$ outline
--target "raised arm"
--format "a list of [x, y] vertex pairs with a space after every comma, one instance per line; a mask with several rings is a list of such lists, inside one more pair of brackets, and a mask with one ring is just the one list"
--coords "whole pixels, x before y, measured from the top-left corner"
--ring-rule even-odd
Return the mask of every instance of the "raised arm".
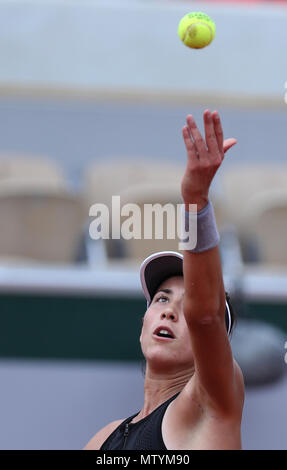
[[[187, 125], [183, 129], [183, 136], [187, 152], [187, 161], [186, 170], [182, 182], [182, 195], [187, 212], [190, 204], [196, 204], [198, 213], [208, 205], [209, 189], [212, 181], [224, 158], [223, 141], [223, 134], [219, 116], [216, 112], [211, 114], [207, 109], [204, 113], [205, 142], [192, 116], [187, 115]], [[222, 272], [218, 245], [213, 248], [202, 252], [184, 251], [184, 268], [186, 319], [199, 321], [205, 323], [219, 316], [224, 317], [225, 303], [225, 295], [223, 283]]]
[[[185, 287], [184, 308], [184, 314], [190, 332], [195, 365], [195, 379], [202, 395], [212, 407], [227, 413], [235, 408], [238, 403], [237, 387], [240, 374], [234, 362], [225, 325], [225, 292], [218, 244], [210, 249], [200, 251], [184, 251], [184, 283]], [[223, 134], [220, 119], [218, 113], [205, 110], [204, 117], [205, 141], [198, 129], [192, 115], [187, 115], [187, 124], [183, 129], [183, 136], [187, 152], [187, 161], [186, 170], [182, 182], [182, 195], [187, 211], [190, 204], [197, 204], [197, 213], [207, 206], [209, 199], [209, 190], [213, 179], [224, 158], [224, 152], [236, 143], [236, 139], [229, 139], [223, 142]]]

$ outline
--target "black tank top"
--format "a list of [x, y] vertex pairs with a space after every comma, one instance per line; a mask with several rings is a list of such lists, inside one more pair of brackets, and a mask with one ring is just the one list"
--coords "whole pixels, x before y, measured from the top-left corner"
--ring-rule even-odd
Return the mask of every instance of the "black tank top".
[[162, 437], [161, 427], [164, 414], [168, 406], [179, 394], [179, 392], [157, 408], [146, 417], [135, 423], [130, 423], [134, 417], [138, 415], [139, 413], [133, 415], [122, 422], [111, 434], [101, 446], [100, 450], [167, 450]]

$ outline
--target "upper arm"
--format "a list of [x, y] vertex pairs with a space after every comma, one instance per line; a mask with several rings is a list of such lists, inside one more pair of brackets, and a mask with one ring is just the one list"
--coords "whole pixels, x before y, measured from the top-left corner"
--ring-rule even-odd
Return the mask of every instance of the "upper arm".
[[219, 250], [218, 246], [202, 253], [184, 252], [184, 281], [185, 285], [184, 308], [184, 313], [191, 340], [195, 373], [190, 385], [193, 394], [197, 393], [201, 400], [205, 400], [204, 405], [219, 409], [225, 412], [230, 411], [237, 406], [238, 375], [225, 325], [225, 295]]
[[102, 445], [112, 432], [121, 424], [123, 420], [118, 420], [110, 423], [95, 434], [86, 445], [83, 449], [84, 450], [99, 450]]
[[238, 365], [234, 360], [230, 343], [226, 330], [224, 318], [219, 315], [211, 318], [210, 322], [204, 323], [195, 320], [190, 322], [189, 327], [190, 334], [194, 359], [195, 373], [192, 381], [187, 385], [187, 389], [193, 394], [197, 394], [201, 402], [205, 406], [226, 414], [236, 413], [242, 409], [244, 390], [244, 386], [242, 373]]

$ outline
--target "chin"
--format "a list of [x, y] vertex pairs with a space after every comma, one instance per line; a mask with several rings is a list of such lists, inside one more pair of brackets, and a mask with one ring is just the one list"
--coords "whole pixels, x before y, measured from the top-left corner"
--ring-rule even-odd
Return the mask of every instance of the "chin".
[[149, 351], [149, 352], [145, 357], [147, 363], [150, 364], [153, 369], [157, 369], [161, 371], [165, 370], [170, 370], [176, 368], [178, 368], [180, 364], [180, 360], [179, 357], [171, 356], [170, 352], [167, 351], [165, 352], [157, 350], [153, 350], [155, 351]]
[[149, 363], [152, 368], [160, 371], [167, 370], [176, 370], [189, 369], [194, 363], [192, 351], [188, 350], [183, 351], [182, 348], [180, 351], [176, 350], [171, 351], [168, 347], [166, 348], [161, 344], [148, 345], [146, 348], [141, 344], [142, 353], [145, 358], [147, 364]]

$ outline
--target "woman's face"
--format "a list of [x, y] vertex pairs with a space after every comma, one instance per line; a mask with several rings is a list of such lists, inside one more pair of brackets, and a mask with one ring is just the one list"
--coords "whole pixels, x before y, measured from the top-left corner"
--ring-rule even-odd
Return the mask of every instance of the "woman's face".
[[175, 369], [181, 370], [185, 368], [189, 368], [193, 366], [193, 358], [190, 335], [184, 315], [183, 310], [184, 288], [183, 276], [176, 276], [165, 280], [159, 287], [151, 303], [144, 316], [140, 341], [143, 353], [147, 361], [152, 367], [161, 371]]

